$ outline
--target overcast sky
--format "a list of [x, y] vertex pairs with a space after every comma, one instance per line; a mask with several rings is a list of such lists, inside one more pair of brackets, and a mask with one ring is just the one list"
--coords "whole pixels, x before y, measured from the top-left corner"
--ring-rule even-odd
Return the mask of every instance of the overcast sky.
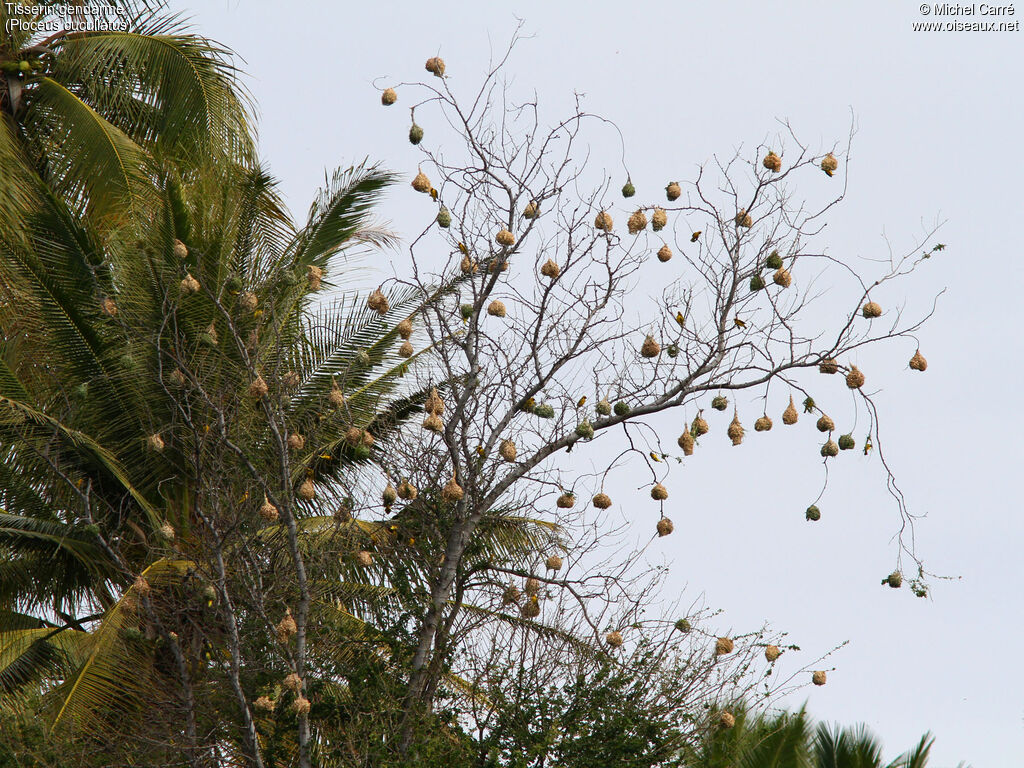
[[[936, 315], [919, 337], [930, 367], [923, 376], [905, 369], [914, 344], [906, 342], [871, 360], [887, 456], [914, 511], [928, 516], [917, 525], [917, 547], [929, 570], [958, 578], [934, 583], [931, 600], [879, 586], [894, 564], [898, 516], [878, 460], [844, 454], [836, 465], [817, 526], [803, 522], [802, 513], [822, 482], [813, 429], [747, 441], [740, 449], [715, 440], [673, 478], [676, 534], [656, 543], [651, 553], [674, 562], [670, 585], [725, 611], [722, 628], [751, 629], [766, 620], [802, 647], [808, 660], [845, 640], [850, 644], [830, 660], [829, 685], [799, 693], [815, 718], [868, 724], [883, 738], [889, 758], [912, 745], [926, 729], [938, 736], [932, 766], [968, 761], [978, 768], [1019, 765], [1024, 749], [1021, 546], [1024, 532], [1019, 496], [1022, 258], [1019, 229], [1024, 218], [1020, 193], [1024, 32], [913, 32], [913, 22], [948, 18], [922, 15], [918, 2], [652, 3], [539, 2], [495, 3], [173, 0], [202, 31], [237, 51], [260, 109], [262, 151], [295, 213], [303, 215], [326, 170], [370, 158], [411, 177], [417, 156], [406, 140], [408, 112], [382, 109], [372, 80], [420, 80], [427, 56], [442, 54], [455, 88], [477, 86], [492, 50], [503, 49], [520, 16], [531, 39], [520, 45], [508, 67], [517, 87], [557, 106], [574, 90], [586, 94], [586, 107], [615, 121], [626, 138], [627, 163], [640, 199], [658, 199], [667, 180], [691, 177], [700, 162], [760, 143], [786, 118], [812, 147], [846, 139], [853, 113], [856, 124], [847, 198], [830, 219], [825, 241], [832, 256], [867, 259], [905, 248], [937, 221], [945, 222], [935, 241], [949, 244], [911, 281], [885, 295], [887, 303], [921, 310], [945, 287]], [[425, 226], [413, 192], [405, 185], [393, 191], [381, 212], [408, 238]], [[379, 267], [384, 276], [407, 271], [407, 251], [383, 255]], [[611, 152], [594, 161], [620, 177], [621, 161]], [[611, 494], [636, 494], [623, 477]], [[723, 431], [728, 418], [716, 418], [711, 427]]]

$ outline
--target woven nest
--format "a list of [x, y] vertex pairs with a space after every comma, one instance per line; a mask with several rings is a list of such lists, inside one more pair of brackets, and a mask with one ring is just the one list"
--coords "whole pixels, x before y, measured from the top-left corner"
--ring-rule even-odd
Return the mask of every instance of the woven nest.
[[856, 366], [852, 366], [846, 377], [847, 386], [852, 389], [860, 388], [865, 384], [865, 376]]
[[688, 619], [684, 618], [677, 620], [674, 625], [675, 629], [683, 633], [687, 633], [692, 630], [692, 626]]
[[711, 407], [715, 410], [720, 411], [725, 411], [728, 406], [728, 400], [725, 396], [719, 395], [713, 398], [711, 403]]
[[379, 288], [371, 292], [367, 300], [367, 306], [376, 312], [380, 315], [386, 315], [390, 308], [388, 300]]
[[665, 501], [668, 497], [668, 492], [664, 485], [657, 483], [651, 488], [650, 494], [652, 499], [659, 501]]
[[420, 170], [414, 178], [411, 184], [414, 190], [423, 193], [429, 193], [431, 186], [429, 178]]
[[657, 258], [662, 262], [667, 262], [672, 259], [673, 254], [671, 249], [666, 243], [658, 250], [657, 254]]
[[817, 686], [822, 686], [826, 684], [827, 680], [827, 676], [825, 671], [821, 670], [817, 670], [812, 673], [812, 683]]
[[693, 454], [695, 445], [695, 440], [691, 432], [683, 432], [677, 440], [677, 443], [684, 453], [684, 455], [688, 456]]
[[288, 371], [283, 375], [281, 382], [284, 388], [289, 389], [295, 389], [301, 384], [301, 376], [296, 371]]
[[253, 703], [253, 708], [258, 711], [269, 712], [273, 712], [275, 708], [275, 702], [267, 696], [259, 696]]
[[179, 368], [175, 368], [169, 376], [171, 383], [178, 387], [185, 387], [187, 380], [183, 372]]
[[434, 433], [439, 434], [444, 431], [444, 425], [440, 417], [430, 413], [425, 419], [422, 425], [423, 428]]
[[759, 275], [755, 275], [750, 278], [749, 287], [750, 291], [754, 292], [759, 291], [765, 288], [765, 282], [763, 278]]
[[398, 497], [406, 501], [410, 501], [415, 500], [418, 494], [418, 489], [406, 479], [403, 479], [400, 483], [397, 489], [397, 493]]
[[659, 344], [652, 336], [648, 335], [645, 339], [640, 350], [642, 356], [646, 358], [652, 358], [656, 357], [660, 354], [661, 348]]
[[821, 514], [820, 510], [817, 506], [812, 504], [806, 509], [805, 514], [805, 520], [815, 522], [820, 520]]
[[539, 207], [536, 202], [532, 201], [526, 205], [522, 214], [525, 219], [536, 219], [539, 215]]
[[741, 209], [737, 214], [735, 218], [735, 223], [739, 226], [746, 228], [752, 227], [752, 218], [749, 213], [747, 213], [746, 209]]
[[441, 58], [436, 56], [428, 59], [425, 64], [425, 69], [438, 77], [442, 77], [445, 72], [445, 61]]
[[397, 489], [391, 484], [389, 483], [382, 492], [382, 501], [385, 507], [389, 507], [392, 506], [398, 497]]
[[595, 218], [594, 224], [596, 228], [605, 232], [611, 232], [613, 228], [613, 220], [610, 214], [605, 211], [600, 211]]
[[927, 368], [927, 361], [922, 354], [921, 356], [920, 350], [917, 350], [910, 360], [909, 363], [909, 367], [913, 370], [921, 372], [925, 371]]
[[267, 522], [276, 522], [279, 517], [278, 509], [265, 497], [264, 501], [259, 510], [260, 517]]
[[517, 454], [517, 450], [514, 442], [509, 440], [502, 440], [499, 446], [498, 452], [502, 459], [508, 462], [515, 461]]
[[345, 403], [345, 397], [338, 385], [334, 382], [328, 394], [328, 402], [335, 407], [342, 407]]
[[147, 438], [147, 447], [154, 452], [159, 453], [165, 449], [165, 442], [159, 434], [155, 433]]
[[540, 581], [534, 577], [530, 577], [526, 580], [524, 588], [525, 592], [528, 596], [535, 597], [540, 593]]
[[133, 588], [137, 595], [144, 597], [150, 593], [151, 588], [148, 581], [143, 576], [139, 575], [134, 581]]
[[839, 447], [837, 443], [830, 439], [823, 444], [820, 452], [822, 457], [828, 458], [837, 456], [839, 452]]
[[553, 418], [555, 414], [554, 407], [550, 404], [546, 403], [542, 403], [535, 406], [533, 412], [537, 417], [546, 419]]
[[439, 210], [436, 219], [437, 224], [442, 228], [446, 229], [450, 227], [452, 219], [449, 210], [445, 207], [442, 206]]
[[707, 434], [709, 430], [709, 426], [706, 420], [699, 413], [692, 422], [691, 431], [698, 437]]
[[658, 522], [656, 526], [657, 536], [662, 537], [667, 536], [673, 532], [674, 528], [672, 521], [668, 518], [663, 517]]
[[442, 499], [447, 502], [456, 502], [462, 499], [464, 495], [462, 487], [458, 485], [454, 476], [453, 476], [443, 488], [441, 494]]
[[612, 501], [608, 495], [602, 492], [600, 492], [593, 497], [592, 502], [594, 507], [600, 509], [608, 509], [612, 505]]
[[594, 438], [595, 430], [589, 420], [585, 420], [576, 426], [575, 430], [575, 434], [584, 439], [588, 440]]
[[400, 346], [398, 352], [399, 356], [406, 358], [411, 358], [414, 354], [414, 348], [410, 341], [404, 341]]
[[787, 288], [791, 285], [792, 279], [790, 272], [784, 268], [780, 268], [772, 275], [773, 282], [783, 288]]
[[605, 640], [608, 645], [614, 648], [618, 648], [622, 646], [624, 641], [620, 632], [614, 630], [606, 634]]
[[720, 726], [727, 729], [732, 729], [735, 725], [735, 716], [729, 712], [724, 711], [719, 714], [719, 722]]
[[819, 372], [823, 374], [834, 374], [838, 372], [839, 368], [838, 361], [833, 358], [828, 358], [823, 360], [819, 364]]
[[552, 555], [546, 558], [545, 564], [546, 568], [550, 570], [556, 571], [560, 570], [563, 564], [562, 558], [556, 555]]
[[770, 150], [762, 162], [763, 166], [771, 172], [776, 173], [780, 171], [782, 164], [781, 159], [777, 154]]
[[424, 404], [424, 411], [429, 414], [436, 415], [442, 415], [445, 409], [445, 405], [435, 386], [431, 391]]
[[763, 416], [756, 419], [754, 425], [755, 431], [760, 432], [770, 431], [772, 429], [773, 423], [771, 419], [766, 415]]
[[296, 692], [302, 688], [302, 678], [294, 672], [287, 675], [282, 682], [284, 688]]
[[309, 700], [302, 696], [298, 696], [294, 701], [292, 705], [293, 710], [299, 715], [305, 715], [309, 713], [311, 709], [311, 704]]
[[777, 645], [766, 645], [764, 652], [765, 657], [768, 662], [775, 662], [781, 654], [781, 652]]
[[396, 329], [401, 338], [408, 340], [411, 336], [413, 329], [411, 318], [406, 318], [397, 325]]
[[172, 542], [174, 541], [176, 534], [173, 526], [165, 522], [160, 527], [159, 531], [160, 535], [165, 541]]
[[727, 435], [731, 440], [733, 445], [737, 446], [741, 444], [745, 433], [745, 431], [738, 419], [738, 415], [734, 413], [734, 417], [727, 430]]
[[487, 313], [492, 316], [502, 318], [506, 317], [507, 312], [505, 304], [499, 300], [494, 300], [487, 306]]
[[305, 445], [305, 441], [304, 436], [298, 433], [290, 433], [287, 439], [287, 444], [289, 449], [297, 451], [302, 450]]
[[720, 637], [716, 639], [715, 648], [715, 655], [726, 655], [733, 652], [735, 647], [734, 642], [731, 638], [725, 637]]
[[882, 316], [882, 309], [880, 305], [872, 300], [863, 305], [862, 312], [863, 317], [870, 319], [876, 318]]
[[630, 198], [634, 196], [636, 192], [635, 186], [632, 184], [631, 180], [627, 179], [627, 182], [623, 186], [621, 190], [622, 196], [625, 198]]
[[381, 103], [385, 106], [393, 105], [397, 100], [397, 92], [392, 88], [387, 88], [382, 92], [381, 99]]
[[790, 396], [789, 403], [783, 414], [782, 418], [784, 425], [792, 425], [797, 423], [799, 416], [799, 414], [795, 406], [792, 396]]
[[508, 230], [503, 228], [496, 234], [495, 239], [498, 244], [506, 247], [511, 246], [515, 243], [515, 236]]
[[297, 492], [300, 498], [307, 501], [312, 500], [316, 494], [315, 485], [311, 479], [306, 479], [299, 485]]
[[900, 571], [893, 571], [887, 578], [883, 580], [883, 584], [885, 584], [892, 588], [900, 588], [903, 581], [903, 577]]
[[830, 175], [838, 168], [838, 161], [832, 153], [828, 153], [822, 160], [820, 165], [821, 169]]
[[559, 495], [556, 501], [556, 507], [564, 509], [572, 508], [575, 503], [575, 497], [573, 493], [569, 492], [564, 492]]
[[629, 218], [627, 222], [627, 226], [629, 234], [635, 235], [646, 228], [647, 224], [647, 218], [643, 211], [638, 209]]
[[845, 434], [839, 437], [838, 443], [840, 450], [851, 450], [855, 448], [856, 444], [855, 440], [851, 434]]
[[624, 416], [630, 413], [631, 410], [630, 405], [623, 401], [619, 401], [615, 403], [613, 410], [616, 416]]
[[[417, 146], [422, 140], [424, 136], [424, 132], [423, 128], [414, 122], [413, 122], [410, 128], [408, 136], [410, 143]], [[416, 190], [420, 192], [424, 190]]]
[[174, 257], [180, 260], [184, 260], [188, 255], [189, 252], [187, 246], [181, 241], [176, 238], [173, 242], [172, 252]]
[[521, 614], [526, 618], [536, 618], [540, 613], [540, 608], [538, 598], [535, 596], [531, 596], [524, 604], [521, 610]]
[[238, 299], [238, 305], [243, 311], [250, 312], [255, 311], [258, 305], [258, 298], [253, 292], [242, 292]]
[[297, 633], [297, 625], [288, 608], [285, 615], [276, 627], [276, 631], [277, 637], [280, 642], [284, 643]]
[[667, 212], [663, 209], [659, 207], [654, 210], [651, 217], [652, 229], [656, 232], [664, 228], [667, 224]]
[[310, 290], [318, 290], [321, 286], [322, 279], [325, 271], [320, 267], [315, 265], [309, 265], [307, 268], [307, 279]]
[[517, 586], [510, 585], [503, 590], [502, 599], [502, 603], [505, 605], [516, 604], [521, 598], [521, 593]]
[[549, 258], [542, 266], [540, 271], [543, 276], [553, 279], [557, 278], [560, 273], [560, 268], [558, 264]]
[[609, 416], [611, 413], [611, 404], [605, 397], [595, 405], [595, 409], [598, 415], [605, 416]]
[[248, 390], [251, 397], [258, 398], [264, 397], [269, 393], [269, 388], [267, 384], [260, 375], [250, 384]]
[[678, 182], [671, 182], [666, 187], [666, 196], [668, 201], [672, 202], [678, 199], [681, 195], [681, 188]]
[[824, 414], [817, 420], [816, 425], [819, 432], [832, 432], [835, 428], [834, 422], [827, 414]]
[[492, 260], [489, 265], [490, 271], [496, 273], [500, 271], [507, 271], [509, 267], [509, 261], [505, 258], [499, 257]]
[[373, 561], [373, 556], [369, 551], [361, 550], [356, 553], [355, 558], [359, 565], [365, 567], [372, 565]]
[[[194, 278], [191, 274], [187, 274], [180, 284], [180, 291], [183, 296], [194, 294], [200, 291], [201, 286], [198, 280]], [[116, 314], [116, 306], [115, 310], [114, 314]]]
[[773, 250], [766, 259], [765, 265], [767, 269], [777, 270], [783, 267], [783, 259], [777, 250]]

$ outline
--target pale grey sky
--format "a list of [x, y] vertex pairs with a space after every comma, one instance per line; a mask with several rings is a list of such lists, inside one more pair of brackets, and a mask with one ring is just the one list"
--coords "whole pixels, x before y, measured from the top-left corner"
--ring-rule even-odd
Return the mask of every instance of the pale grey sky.
[[[921, 310], [943, 287], [948, 289], [920, 340], [930, 368], [923, 376], [906, 371], [907, 342], [873, 358], [887, 454], [914, 511], [929, 515], [917, 525], [918, 549], [930, 570], [963, 578], [935, 584], [930, 601], [879, 586], [893, 565], [897, 514], [877, 461], [845, 456], [835, 466], [819, 525], [803, 523], [802, 511], [821, 483], [813, 435], [750, 439], [735, 450], [722, 437], [674, 477], [677, 533], [653, 547], [674, 561], [672, 583], [726, 611], [722, 627], [750, 628], [768, 620], [812, 656], [848, 639], [826, 687], [799, 693], [815, 718], [868, 724], [882, 737], [891, 758], [929, 729], [938, 736], [932, 765], [942, 768], [966, 759], [978, 768], [1020, 765], [1024, 747], [1024, 669], [1020, 660], [1024, 579], [1019, 566], [1024, 520], [1017, 507], [1020, 412], [1020, 306], [1024, 283], [1018, 227], [1024, 219], [1018, 182], [1022, 171], [1024, 32], [913, 32], [911, 24], [926, 18], [915, 1], [648, 3], [542, 2], [492, 3], [173, 0], [202, 31], [238, 51], [261, 112], [261, 148], [296, 214], [303, 215], [326, 170], [370, 157], [399, 172], [415, 173], [416, 153], [406, 140], [408, 112], [382, 109], [371, 80], [420, 80], [427, 56], [441, 54], [456, 84], [477, 85], [491, 50], [503, 49], [520, 16], [529, 35], [509, 64], [517, 87], [536, 91], [542, 103], [562, 104], [572, 90], [584, 92], [588, 108], [615, 121], [626, 138], [627, 162], [641, 200], [655, 198], [669, 178], [691, 177], [698, 163], [765, 140], [783, 117], [814, 147], [845, 139], [853, 109], [857, 124], [846, 200], [833, 214], [824, 240], [832, 254], [848, 258], [886, 256], [886, 240], [903, 249], [936, 220], [946, 221], [937, 239], [950, 247], [886, 300]], [[417, 234], [424, 225], [410, 189], [397, 188], [381, 211], [403, 236]], [[385, 275], [406, 270], [405, 251], [380, 264]], [[621, 176], [617, 150], [594, 161]], [[620, 497], [635, 492], [621, 480]]]

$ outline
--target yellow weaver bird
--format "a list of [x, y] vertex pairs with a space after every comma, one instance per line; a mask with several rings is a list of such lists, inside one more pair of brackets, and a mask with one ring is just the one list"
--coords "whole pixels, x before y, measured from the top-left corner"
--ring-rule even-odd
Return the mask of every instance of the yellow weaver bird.
[[738, 316], [734, 318], [734, 323], [736, 327], [741, 328], [746, 328], [748, 323], [738, 318]]
[[649, 455], [656, 462], [661, 462], [662, 460], [660, 456], [655, 452], [651, 451]]
[[462, 254], [467, 255], [468, 255], [468, 249], [466, 245], [462, 242], [458, 242], [458, 249]]
[[682, 311], [677, 311], [674, 318], [679, 325], [683, 328], [685, 321], [685, 316], [680, 312]]
[[522, 410], [527, 411], [532, 411], [536, 405], [535, 398], [529, 397], [522, 405]]
[[431, 187], [430, 190], [430, 196], [433, 201], [437, 201], [439, 193], [438, 192], [435, 188]]
[[486, 452], [483, 447], [478, 445], [475, 450], [476, 450], [477, 455], [482, 458], [486, 456]]
[[576, 406], [578, 408], [582, 408], [585, 404], [587, 401], [587, 396], [583, 396], [577, 401]]
[[697, 241], [702, 233], [702, 231], [698, 230], [693, 233], [691, 237], [691, 243]]
[[863, 452], [866, 457], [873, 448], [873, 445], [869, 434], [869, 436], [866, 439]]

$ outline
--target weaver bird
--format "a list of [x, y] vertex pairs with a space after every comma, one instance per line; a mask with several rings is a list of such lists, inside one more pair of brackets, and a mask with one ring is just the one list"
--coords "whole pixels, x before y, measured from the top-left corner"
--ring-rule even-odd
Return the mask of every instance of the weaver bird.
[[734, 316], [734, 325], [737, 327], [742, 329], [747, 327], [747, 323], [739, 318]]
[[869, 434], [869, 436], [866, 439], [863, 452], [866, 457], [873, 448], [873, 445]]
[[438, 192], [435, 188], [431, 187], [429, 192], [430, 196], [433, 201], [437, 201], [439, 193]]
[[662, 460], [660, 456], [655, 452], [651, 451], [649, 454], [652, 459], [656, 462], [661, 462]]
[[476, 450], [477, 455], [482, 458], [486, 456], [486, 452], [482, 446], [478, 445], [475, 450]]
[[691, 243], [697, 241], [702, 233], [702, 231], [698, 230], [693, 233], [691, 237]]
[[462, 254], [467, 255], [468, 255], [468, 249], [466, 245], [462, 242], [460, 242], [462, 241], [458, 242], [458, 249]]
[[828, 169], [823, 169], [824, 173], [829, 177], [833, 177], [834, 173], [832, 170]]
[[523, 411], [532, 411], [536, 404], [534, 397], [528, 397], [523, 403], [521, 407]]
[[674, 318], [679, 325], [683, 328], [685, 321], [685, 316], [680, 312], [682, 311], [677, 311]]
[[582, 408], [585, 404], [587, 401], [587, 396], [583, 396], [577, 401], [576, 406], [578, 408]]

